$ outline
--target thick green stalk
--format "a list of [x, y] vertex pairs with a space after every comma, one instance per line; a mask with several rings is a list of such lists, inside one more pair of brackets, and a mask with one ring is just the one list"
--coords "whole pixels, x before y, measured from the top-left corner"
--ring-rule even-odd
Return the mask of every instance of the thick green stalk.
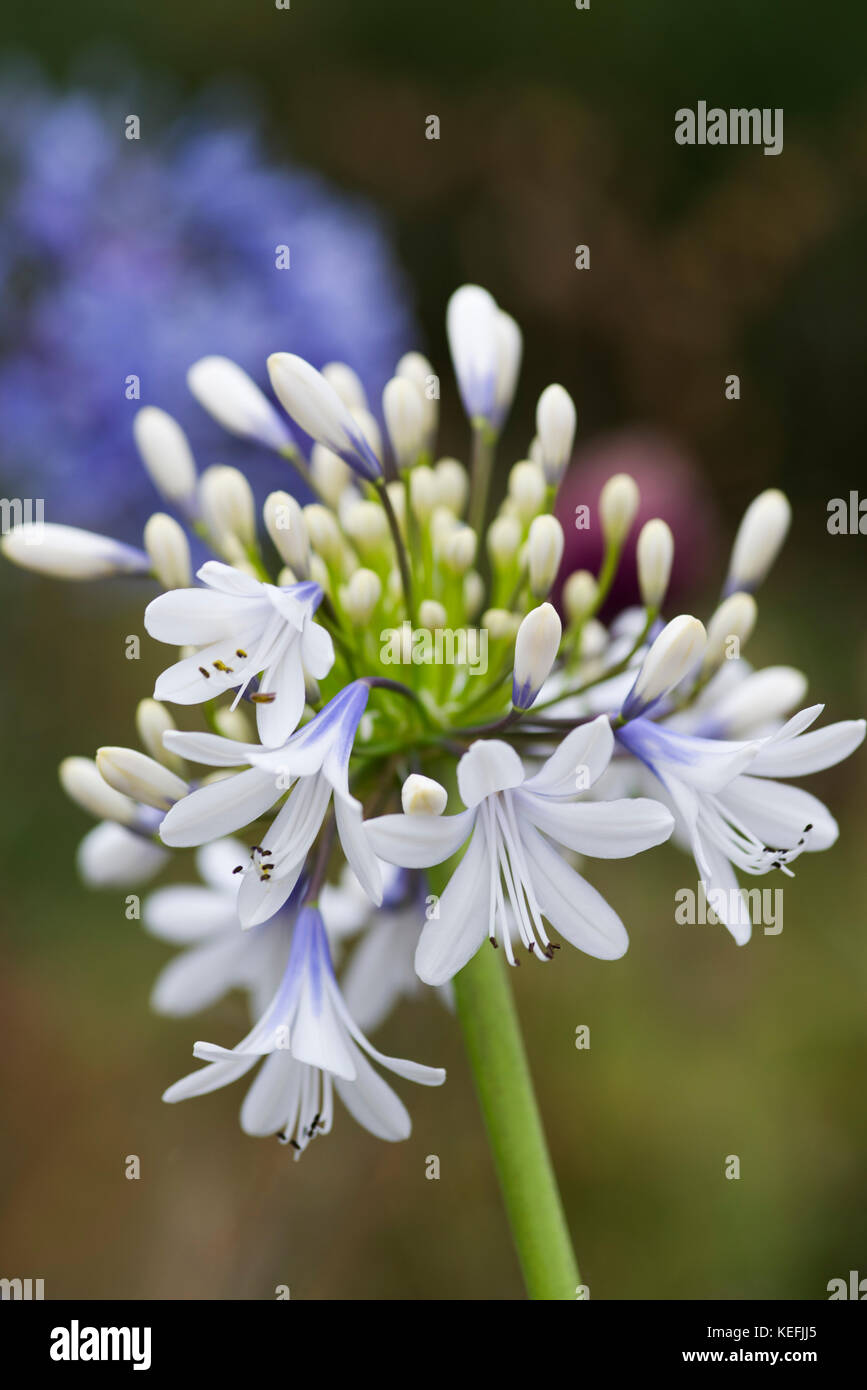
[[580, 1278], [535, 1096], [515, 1005], [502, 957], [487, 943], [454, 980], [457, 1009], [512, 1233], [529, 1297], [536, 1300], [575, 1300]]

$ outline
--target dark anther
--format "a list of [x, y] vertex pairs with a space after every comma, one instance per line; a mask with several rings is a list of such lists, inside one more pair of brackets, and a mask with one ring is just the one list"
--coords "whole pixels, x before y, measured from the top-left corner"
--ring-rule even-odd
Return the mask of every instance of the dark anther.
[[206, 678], [210, 679], [210, 673], [207, 669], [200, 665], [199, 672]]
[[243, 659], [247, 659], [247, 652], [239, 648], [240, 649], [236, 649], [236, 654], [239, 658]]

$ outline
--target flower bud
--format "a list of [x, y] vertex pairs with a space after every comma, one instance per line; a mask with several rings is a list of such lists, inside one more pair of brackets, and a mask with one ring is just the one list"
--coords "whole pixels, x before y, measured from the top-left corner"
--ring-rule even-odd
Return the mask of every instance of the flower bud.
[[768, 489], [755, 498], [748, 507], [741, 521], [733, 546], [725, 592], [729, 594], [737, 591], [751, 592], [763, 581], [771, 567], [785, 539], [791, 521], [791, 507], [785, 495], [779, 489]]
[[550, 673], [558, 652], [562, 634], [562, 626], [559, 616], [551, 604], [544, 603], [526, 615], [519, 627], [515, 641], [512, 702], [517, 709], [526, 710], [530, 708]]
[[649, 521], [643, 526], [638, 538], [636, 550], [638, 577], [641, 596], [645, 607], [654, 613], [658, 612], [667, 591], [674, 553], [674, 541], [672, 533], [666, 522], [657, 518]]
[[302, 513], [310, 544], [318, 555], [328, 564], [338, 564], [342, 561], [343, 541], [337, 520], [332, 511], [321, 504], [315, 503], [304, 506]]
[[424, 445], [425, 419], [423, 400], [415, 384], [407, 378], [394, 377], [385, 385], [382, 401], [384, 417], [395, 458], [399, 469], [406, 469], [412, 467]]
[[488, 292], [476, 285], [464, 285], [454, 292], [448, 302], [446, 319], [448, 340], [459, 391], [468, 418], [476, 426], [483, 422], [492, 420], [495, 409], [499, 352], [497, 320], [499, 312], [496, 302]]
[[412, 382], [419, 392], [423, 409], [423, 431], [426, 443], [430, 442], [436, 431], [438, 422], [439, 404], [436, 392], [438, 388], [437, 376], [431, 363], [419, 352], [409, 352], [402, 357], [396, 367], [395, 376]]
[[438, 600], [426, 599], [419, 606], [418, 613], [419, 625], [429, 631], [443, 630], [447, 625], [447, 613], [443, 605]]
[[187, 383], [192, 394], [203, 408], [226, 430], [239, 437], [252, 440], [278, 452], [294, 451], [294, 441], [283, 419], [252, 378], [235, 362], [224, 356], [215, 355], [202, 358], [191, 366], [187, 374]]
[[199, 485], [199, 497], [205, 522], [218, 545], [222, 544], [226, 538], [234, 538], [244, 550], [254, 545], [256, 539], [255, 504], [252, 490], [246, 478], [238, 469], [222, 465], [211, 465], [202, 475]]
[[103, 779], [94, 760], [84, 757], [72, 756], [64, 759], [58, 768], [60, 784], [68, 797], [94, 817], [117, 822], [124, 825], [131, 825], [137, 820], [138, 808], [135, 801], [109, 787]]
[[351, 410], [368, 410], [368, 402], [365, 390], [357, 373], [348, 365], [339, 361], [327, 363], [322, 369], [322, 375], [344, 403]]
[[420, 465], [411, 472], [409, 483], [412, 508], [419, 520], [423, 522], [429, 518], [438, 500], [438, 490], [437, 479], [433, 469], [425, 465]]
[[342, 458], [322, 444], [315, 444], [310, 457], [310, 472], [312, 480], [319, 492], [332, 507], [337, 507], [341, 499], [348, 488], [353, 476], [352, 471]]
[[456, 458], [442, 458], [436, 464], [434, 470], [437, 488], [437, 500], [440, 504], [449, 507], [459, 518], [466, 505], [469, 488], [469, 480], [466, 469]]
[[704, 678], [714, 671], [730, 656], [729, 645], [735, 639], [734, 658], [739, 657], [741, 644], [746, 643], [753, 632], [757, 616], [757, 603], [750, 593], [737, 592], [724, 599], [712, 616], [707, 626], [707, 643], [702, 664], [701, 673]]
[[543, 472], [547, 483], [553, 486], [559, 484], [571, 456], [577, 421], [576, 409], [571, 397], [563, 387], [553, 383], [543, 391], [537, 404], [536, 423]]
[[584, 622], [588, 615], [595, 611], [598, 594], [598, 583], [593, 574], [586, 570], [577, 570], [568, 576], [563, 588], [563, 605], [570, 623], [577, 626]]
[[351, 414], [356, 427], [376, 459], [381, 471], [384, 453], [382, 435], [379, 425], [375, 417], [368, 409], [352, 409]]
[[183, 775], [186, 770], [183, 759], [166, 748], [163, 742], [163, 733], [177, 728], [171, 715], [163, 704], [149, 697], [139, 702], [136, 713], [136, 728], [142, 744], [152, 758], [179, 775]]
[[267, 531], [281, 559], [298, 575], [307, 575], [310, 551], [309, 537], [303, 512], [295, 498], [283, 491], [269, 493], [263, 507], [263, 517]]
[[401, 799], [404, 813], [408, 815], [423, 814], [440, 816], [447, 806], [448, 796], [446, 789], [436, 781], [420, 774], [411, 774], [405, 781], [402, 788]]
[[487, 631], [490, 641], [510, 640], [515, 637], [521, 621], [518, 616], [508, 610], [500, 608], [489, 608], [482, 616], [480, 625], [482, 629]]
[[176, 519], [165, 513], [154, 513], [144, 527], [144, 546], [150, 560], [153, 572], [165, 590], [191, 587], [193, 583], [189, 542], [183, 528]]
[[514, 465], [509, 474], [508, 493], [514, 504], [517, 515], [526, 522], [539, 513], [545, 503], [547, 485], [541, 468], [527, 459]]
[[669, 622], [652, 644], [644, 659], [632, 688], [623, 706], [622, 717], [626, 720], [639, 716], [682, 680], [701, 657], [706, 643], [706, 632], [700, 621], [690, 615], [681, 615]]
[[464, 574], [463, 591], [464, 608], [467, 618], [471, 620], [475, 617], [481, 608], [486, 593], [484, 582], [478, 571], [471, 569]]
[[294, 354], [276, 353], [268, 357], [267, 366], [274, 391], [286, 411], [310, 437], [337, 453], [358, 473], [372, 482], [383, 476], [379, 458], [368, 441], [364, 429], [359, 426], [357, 415], [344, 402], [332, 384], [308, 363]]
[[500, 515], [492, 522], [487, 531], [487, 547], [494, 568], [500, 570], [505, 569], [514, 560], [521, 542], [521, 526], [516, 518]]
[[185, 432], [173, 417], [159, 407], [145, 406], [138, 410], [133, 421], [133, 437], [143, 463], [157, 490], [167, 500], [183, 506], [195, 500], [197, 475], [193, 455]]
[[124, 573], [148, 574], [152, 563], [144, 551], [109, 538], [77, 528], [58, 524], [37, 522], [15, 526], [2, 537], [0, 548], [8, 560], [20, 567], [62, 579], [87, 580], [108, 577]]
[[356, 570], [350, 578], [342, 593], [342, 603], [345, 611], [354, 624], [362, 626], [368, 622], [380, 599], [382, 591], [382, 583], [379, 577], [374, 571], [363, 567]]
[[475, 559], [478, 538], [472, 528], [462, 523], [458, 523], [444, 536], [439, 545], [439, 553], [444, 567], [455, 575], [462, 575], [471, 567]]
[[349, 537], [361, 552], [368, 553], [381, 548], [387, 544], [389, 536], [388, 520], [382, 506], [372, 501], [360, 500], [346, 512], [344, 519], [344, 529]]
[[639, 489], [633, 478], [629, 474], [621, 473], [612, 476], [603, 487], [599, 500], [599, 515], [605, 541], [611, 546], [620, 546], [628, 533], [637, 513], [640, 501]]
[[551, 515], [543, 515], [535, 518], [530, 526], [527, 545], [527, 559], [531, 592], [538, 598], [545, 597], [553, 584], [561, 563], [565, 541], [563, 530], [559, 521]]
[[515, 320], [505, 312], [498, 311], [495, 326], [496, 356], [496, 370], [494, 412], [492, 422], [497, 429], [501, 428], [510, 410], [514, 396], [522, 358], [523, 342], [521, 331]]
[[214, 723], [218, 732], [224, 737], [234, 739], [241, 742], [254, 742], [258, 739], [253, 723], [243, 708], [239, 705], [233, 709], [229, 706], [223, 706], [214, 710], [213, 715]]
[[103, 747], [96, 752], [96, 764], [100, 774], [106, 783], [115, 790], [137, 802], [167, 811], [190, 791], [187, 783], [167, 768], [150, 757], [136, 750], [122, 747]]

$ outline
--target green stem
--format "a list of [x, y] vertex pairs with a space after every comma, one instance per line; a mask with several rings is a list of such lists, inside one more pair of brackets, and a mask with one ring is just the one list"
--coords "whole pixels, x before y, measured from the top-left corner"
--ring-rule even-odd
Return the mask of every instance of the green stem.
[[575, 1300], [580, 1278], [537, 1104], [515, 1006], [502, 957], [486, 942], [469, 964], [454, 979], [457, 1010], [517, 1253], [530, 1299], [537, 1300]]

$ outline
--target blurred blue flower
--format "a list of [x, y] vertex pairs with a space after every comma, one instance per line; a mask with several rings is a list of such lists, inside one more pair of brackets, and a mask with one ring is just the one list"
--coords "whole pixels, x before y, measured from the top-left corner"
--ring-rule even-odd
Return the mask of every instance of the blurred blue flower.
[[[0, 239], [0, 288], [5, 306], [0, 338], [0, 452], [5, 490], [46, 498], [46, 517], [130, 536], [159, 501], [132, 445], [132, 419], [140, 404], [157, 404], [175, 415], [188, 432], [201, 468], [213, 462], [244, 463], [261, 496], [267, 487], [294, 485], [288, 464], [226, 435], [189, 396], [186, 369], [203, 354], [225, 354], [239, 363], [270, 394], [264, 360], [271, 351], [290, 350], [317, 365], [343, 359], [357, 370], [377, 411], [383, 385], [415, 337], [406, 288], [395, 265], [383, 224], [366, 204], [335, 190], [315, 174], [274, 165], [265, 157], [255, 120], [223, 114], [226, 103], [207, 99], [158, 130], [146, 99], [139, 107], [81, 89], [58, 96], [31, 73], [16, 72], [0, 80], [0, 185], [6, 212]], [[125, 118], [132, 111], [142, 115], [141, 139], [126, 139]], [[140, 379], [140, 399], [127, 399], [127, 377]], [[290, 269], [276, 268], [279, 246], [290, 248]]]

